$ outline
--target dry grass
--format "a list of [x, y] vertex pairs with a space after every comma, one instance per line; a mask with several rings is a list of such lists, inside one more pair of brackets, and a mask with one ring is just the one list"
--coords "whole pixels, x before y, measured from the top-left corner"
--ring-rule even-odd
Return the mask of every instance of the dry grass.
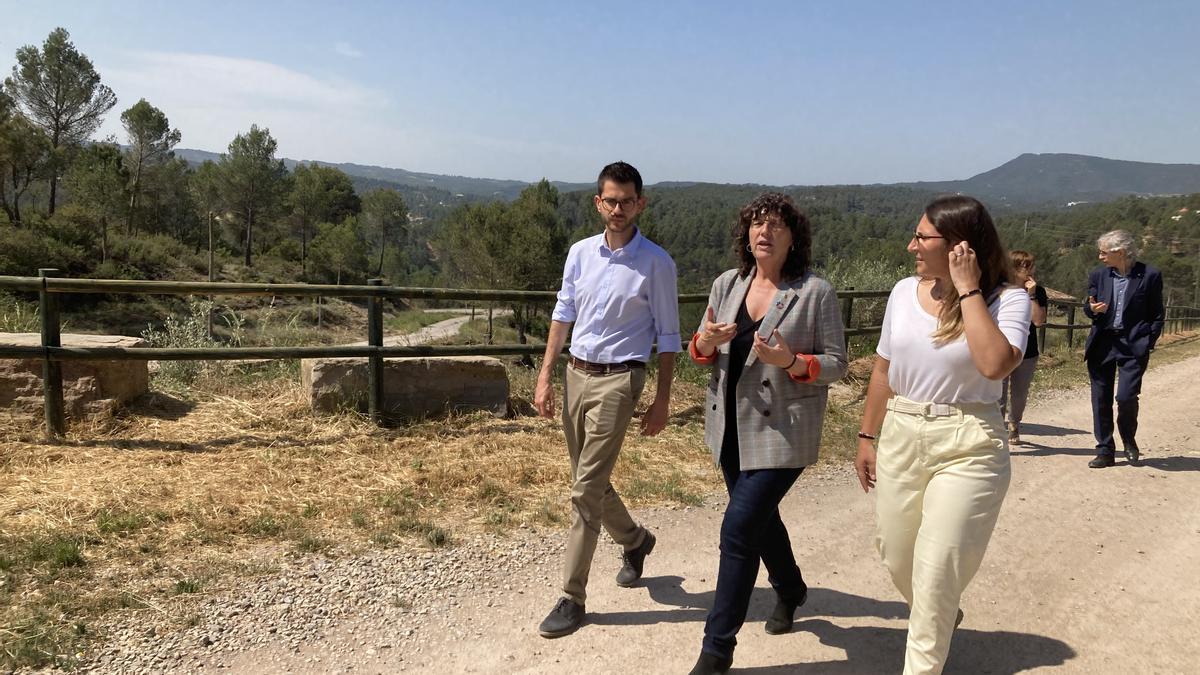
[[[256, 381], [243, 379], [238, 390], [222, 390], [211, 380], [185, 398], [157, 393], [114, 418], [72, 426], [62, 443], [45, 443], [36, 417], [0, 417], [0, 433], [6, 440], [0, 459], [0, 601], [0, 665], [70, 663], [70, 645], [85, 638], [95, 616], [119, 607], [159, 607], [164, 621], [179, 621], [188, 594], [220, 589], [225, 579], [265, 568], [279, 555], [334, 551], [393, 546], [441, 546], [466, 533], [517, 526], [562, 527], [567, 521], [567, 462], [559, 423], [527, 415], [502, 420], [483, 414], [420, 422], [401, 428], [381, 429], [357, 415], [313, 416], [292, 377]], [[628, 490], [631, 503], [695, 502], [720, 485], [700, 441], [702, 390], [687, 384], [677, 387], [676, 414], [668, 431], [650, 440], [631, 432], [613, 483]], [[513, 367], [513, 409], [531, 411], [533, 373]]]

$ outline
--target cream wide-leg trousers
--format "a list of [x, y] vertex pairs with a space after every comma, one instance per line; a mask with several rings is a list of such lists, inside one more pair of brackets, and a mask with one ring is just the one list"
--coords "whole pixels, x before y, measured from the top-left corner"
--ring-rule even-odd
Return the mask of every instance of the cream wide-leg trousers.
[[897, 396], [890, 400], [878, 441], [876, 474], [877, 546], [895, 584], [910, 605], [904, 674], [941, 674], [949, 649], [961, 595], [980, 566], [1010, 481], [1010, 463], [1003, 421], [997, 404], [943, 404], [921, 403]]

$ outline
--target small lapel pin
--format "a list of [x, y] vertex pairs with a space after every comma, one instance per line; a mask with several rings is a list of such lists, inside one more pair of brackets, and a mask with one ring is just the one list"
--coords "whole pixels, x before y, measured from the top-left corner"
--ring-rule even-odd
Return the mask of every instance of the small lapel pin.
[[784, 304], [781, 302], [777, 302], [776, 307], [778, 309], [782, 309], [784, 308]]

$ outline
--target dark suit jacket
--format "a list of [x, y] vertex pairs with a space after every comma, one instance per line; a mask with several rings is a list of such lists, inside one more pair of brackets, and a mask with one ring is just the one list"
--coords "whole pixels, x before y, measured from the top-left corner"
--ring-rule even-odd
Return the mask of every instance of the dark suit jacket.
[[[1130, 350], [1135, 357], [1143, 357], [1153, 348], [1163, 329], [1165, 316], [1162, 275], [1157, 269], [1142, 262], [1135, 262], [1129, 273], [1129, 284], [1121, 317]], [[1088, 294], [1099, 302], [1109, 303], [1109, 310], [1103, 314], [1092, 313], [1089, 303], [1084, 303], [1084, 312], [1093, 322], [1085, 347], [1085, 359], [1106, 357], [1108, 340], [1098, 339], [1108, 322], [1108, 314], [1117, 311], [1112, 278], [1108, 266], [1100, 266], [1089, 273]]]

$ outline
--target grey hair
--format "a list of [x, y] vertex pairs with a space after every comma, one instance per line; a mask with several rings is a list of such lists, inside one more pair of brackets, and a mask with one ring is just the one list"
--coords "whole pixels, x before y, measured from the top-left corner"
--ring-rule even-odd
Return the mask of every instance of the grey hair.
[[1101, 235], [1097, 240], [1097, 247], [1106, 251], [1121, 250], [1125, 252], [1128, 257], [1133, 258], [1138, 254], [1136, 243], [1132, 235], [1127, 230], [1114, 230]]

